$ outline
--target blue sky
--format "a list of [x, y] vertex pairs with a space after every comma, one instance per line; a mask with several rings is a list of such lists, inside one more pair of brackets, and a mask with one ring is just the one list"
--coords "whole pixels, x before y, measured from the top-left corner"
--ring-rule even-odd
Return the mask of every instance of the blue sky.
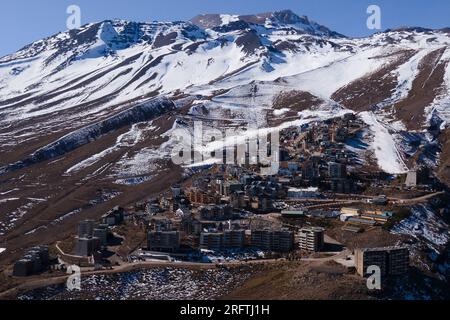
[[34, 41], [65, 30], [67, 17], [66, 10], [67, 6], [73, 4], [80, 5], [82, 12], [82, 23], [118, 18], [139, 21], [162, 20], [166, 21], [187, 20], [200, 13], [227, 13], [246, 14], [285, 9], [290, 9], [301, 15], [307, 15], [314, 20], [334, 30], [349, 36], [365, 36], [374, 32], [367, 29], [366, 24], [367, 15], [366, 10], [370, 4], [378, 4], [382, 10], [382, 29], [404, 26], [419, 26], [433, 28], [440, 28], [450, 26], [450, 1], [446, 0], [296, 0], [118, 0], [41, 0], [37, 1], [23, 0], [4, 0], [1, 5], [0, 18], [0, 56], [13, 52]]

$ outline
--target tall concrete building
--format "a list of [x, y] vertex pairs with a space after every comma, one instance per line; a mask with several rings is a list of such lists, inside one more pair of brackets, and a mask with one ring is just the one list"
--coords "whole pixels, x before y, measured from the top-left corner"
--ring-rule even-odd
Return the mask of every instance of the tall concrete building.
[[404, 274], [408, 271], [409, 267], [410, 258], [409, 257], [409, 250], [406, 248], [391, 248], [388, 252], [388, 265], [387, 263], [388, 270], [387, 270], [389, 275], [395, 276]]
[[101, 246], [107, 246], [108, 242], [109, 225], [101, 224], [94, 228], [93, 235], [96, 238], [98, 238]]
[[182, 187], [178, 184], [171, 186], [172, 196], [175, 198], [180, 197], [182, 194]]
[[253, 230], [251, 234], [251, 242], [252, 246], [260, 249], [266, 251], [272, 251], [273, 234], [270, 229], [266, 229], [264, 230]]
[[343, 179], [347, 177], [347, 168], [345, 164], [344, 164], [332, 162], [330, 163], [329, 164], [329, 174], [330, 178], [335, 179]]
[[261, 230], [253, 230], [251, 237], [251, 243], [253, 247], [258, 248], [265, 251], [286, 252], [293, 250], [294, 246], [294, 233], [290, 231], [286, 230], [280, 230], [276, 231], [268, 229]]
[[410, 171], [407, 174], [405, 185], [408, 187], [417, 187], [418, 185], [427, 184], [429, 179], [430, 173], [428, 168], [423, 167], [416, 170]]
[[223, 247], [223, 233], [219, 232], [204, 232], [200, 234], [200, 248], [210, 250], [220, 251]]
[[75, 255], [85, 257], [92, 256], [100, 247], [100, 242], [99, 238], [95, 237], [94, 238], [95, 221], [91, 220], [84, 220], [79, 223], [78, 228], [78, 237], [77, 235], [76, 240]]
[[319, 252], [323, 248], [324, 244], [324, 234], [325, 230], [322, 228], [302, 228], [299, 233], [299, 243], [300, 249], [315, 252]]
[[319, 177], [320, 173], [318, 167], [315, 163], [311, 161], [308, 161], [304, 163], [302, 167], [302, 178], [306, 180], [311, 180]]
[[403, 274], [407, 272], [409, 267], [409, 250], [406, 248], [387, 247], [385, 248], [357, 249], [355, 252], [355, 261], [357, 272], [363, 277], [367, 276], [367, 269], [371, 266], [376, 266], [380, 268], [381, 274], [383, 276], [387, 276], [391, 275], [394, 276]]
[[243, 248], [245, 244], [245, 230], [226, 230], [224, 231], [223, 240], [223, 247], [228, 248]]
[[93, 235], [94, 228], [95, 224], [95, 221], [91, 220], [85, 220], [78, 223], [78, 237], [83, 238], [92, 237]]
[[405, 185], [408, 187], [416, 187], [418, 183], [418, 178], [417, 171], [411, 171], [407, 173], [407, 175]]
[[148, 234], [148, 249], [152, 251], [175, 252], [179, 250], [180, 244], [180, 235], [178, 231], [150, 231]]
[[276, 252], [288, 252], [293, 250], [294, 249], [295, 237], [293, 232], [286, 230], [282, 230], [280, 231], [274, 231], [273, 234], [272, 250]]
[[26, 277], [43, 271], [48, 268], [49, 264], [49, 248], [46, 246], [38, 246], [27, 250], [24, 256], [14, 264], [13, 271], [13, 275], [17, 277]]
[[120, 224], [124, 221], [125, 211], [124, 209], [118, 206], [117, 206], [102, 216], [102, 223], [111, 226], [115, 226]]
[[87, 237], [83, 238], [77, 238], [76, 247], [75, 251], [77, 256], [84, 257], [88, 257], [93, 255], [100, 247], [100, 242], [99, 238], [93, 237]]
[[29, 276], [33, 274], [33, 261], [30, 259], [25, 257], [15, 262], [13, 269], [13, 276], [18, 277], [25, 277]]

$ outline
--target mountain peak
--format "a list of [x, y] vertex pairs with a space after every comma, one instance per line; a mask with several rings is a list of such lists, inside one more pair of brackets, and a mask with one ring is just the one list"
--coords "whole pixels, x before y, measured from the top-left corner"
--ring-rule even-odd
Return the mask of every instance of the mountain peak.
[[275, 28], [292, 29], [302, 32], [318, 36], [337, 37], [344, 37], [344, 36], [325, 27], [311, 20], [306, 16], [299, 16], [291, 10], [287, 9], [279, 11], [262, 13], [251, 15], [240, 15], [218, 14], [205, 14], [199, 15], [191, 19], [190, 22], [204, 29], [212, 29], [225, 26], [240, 21], [250, 25], [262, 25], [269, 29]]
[[279, 11], [272, 13], [272, 16], [278, 20], [279, 22], [287, 24], [293, 24], [301, 22], [309, 22], [309, 18], [305, 16], [301, 17], [296, 14], [291, 10], [288, 9], [286, 10]]

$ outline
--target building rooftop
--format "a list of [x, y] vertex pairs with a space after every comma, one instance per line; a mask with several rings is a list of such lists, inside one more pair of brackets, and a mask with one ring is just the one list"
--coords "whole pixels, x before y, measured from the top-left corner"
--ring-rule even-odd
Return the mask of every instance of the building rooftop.
[[308, 227], [300, 229], [300, 232], [324, 232], [325, 230], [324, 228], [316, 227]]
[[319, 188], [315, 187], [311, 187], [309, 188], [289, 188], [288, 192], [318, 192], [319, 190]]
[[293, 210], [284, 210], [280, 213], [284, 216], [295, 216], [300, 215], [302, 216], [307, 215], [305, 214], [309, 212], [305, 209], [297, 209]]

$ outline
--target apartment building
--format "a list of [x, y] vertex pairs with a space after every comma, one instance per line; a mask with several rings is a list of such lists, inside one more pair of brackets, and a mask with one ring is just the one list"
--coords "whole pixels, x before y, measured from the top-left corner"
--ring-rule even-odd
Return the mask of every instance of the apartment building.
[[[77, 256], [84, 257], [92, 256], [101, 246], [101, 240], [93, 234], [96, 229], [95, 226], [95, 221], [91, 220], [85, 220], [78, 223], [78, 235], [76, 238], [75, 253]], [[98, 230], [94, 233], [99, 234]]]
[[223, 240], [223, 246], [227, 248], [243, 248], [245, 244], [245, 230], [226, 230], [224, 231]]
[[394, 276], [403, 274], [407, 272], [409, 267], [409, 249], [401, 247], [400, 248], [394, 247], [387, 247], [385, 248], [357, 249], [355, 252], [355, 263], [358, 274], [364, 277], [367, 276], [367, 269], [371, 266], [377, 266], [380, 268], [382, 277], [391, 275]]
[[148, 244], [148, 249], [151, 251], [172, 252], [176, 252], [180, 246], [180, 235], [178, 231], [150, 231], [147, 238]]
[[315, 252], [319, 252], [323, 248], [324, 244], [324, 234], [325, 230], [322, 228], [302, 228], [299, 233], [299, 243], [300, 249]]
[[294, 233], [290, 231], [286, 230], [282, 230], [276, 231], [269, 229], [265, 229], [263, 230], [253, 230], [251, 237], [251, 243], [253, 247], [266, 251], [284, 252], [288, 252], [294, 249]]
[[245, 245], [245, 230], [226, 230], [223, 232], [205, 232], [201, 233], [200, 238], [200, 247], [204, 249], [213, 250], [218, 251], [224, 249], [243, 248]]
[[49, 248], [46, 246], [38, 246], [32, 248], [28, 250], [23, 257], [14, 264], [13, 271], [13, 275], [17, 277], [26, 277], [43, 271], [47, 269], [50, 261], [49, 256]]
[[218, 251], [222, 249], [223, 247], [223, 233], [219, 232], [204, 232], [200, 234], [200, 248], [210, 250]]

